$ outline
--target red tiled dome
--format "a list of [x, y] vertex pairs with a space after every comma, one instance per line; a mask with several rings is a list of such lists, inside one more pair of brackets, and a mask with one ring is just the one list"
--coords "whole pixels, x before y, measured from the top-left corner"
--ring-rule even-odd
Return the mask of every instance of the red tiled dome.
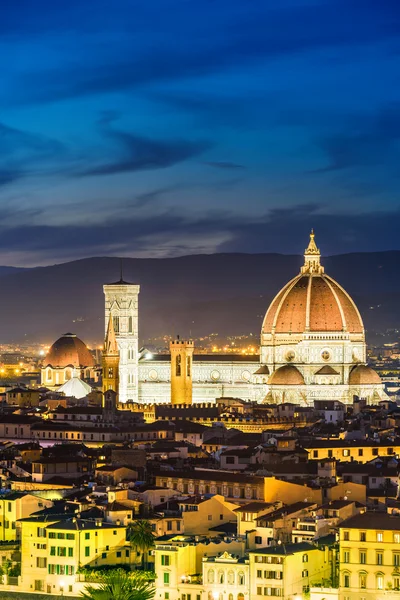
[[273, 300], [267, 311], [263, 324], [262, 333], [267, 334], [301, 334], [307, 332], [347, 332], [353, 334], [365, 334], [362, 319], [354, 302], [344, 289], [333, 279], [324, 273], [324, 269], [320, 263], [320, 252], [315, 243], [313, 230], [310, 236], [309, 245], [305, 252], [305, 262], [299, 275], [287, 283]]
[[67, 366], [82, 367], [93, 367], [95, 363], [94, 358], [83, 341], [73, 334], [67, 333], [58, 339], [51, 347], [44, 361], [45, 366], [49, 365], [62, 368]]

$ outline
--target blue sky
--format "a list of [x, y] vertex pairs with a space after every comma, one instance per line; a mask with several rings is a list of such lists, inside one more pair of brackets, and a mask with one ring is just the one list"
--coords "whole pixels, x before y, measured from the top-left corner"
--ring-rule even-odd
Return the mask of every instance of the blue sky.
[[394, 0], [203, 0], [112, 0], [70, 0], [64, 3], [47, 0], [0, 0], [2, 16], [0, 23], [0, 264], [42, 265], [95, 255], [158, 257], [207, 252], [303, 252], [309, 228], [314, 227], [324, 254], [358, 251], [400, 249], [400, 166], [400, 4]]

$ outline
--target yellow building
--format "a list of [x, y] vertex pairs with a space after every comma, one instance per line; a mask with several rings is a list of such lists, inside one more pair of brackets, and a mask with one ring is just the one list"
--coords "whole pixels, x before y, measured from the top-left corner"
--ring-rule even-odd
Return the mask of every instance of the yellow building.
[[290, 503], [307, 501], [316, 503], [321, 506], [328, 501], [341, 500], [351, 498], [351, 500], [366, 504], [366, 486], [350, 482], [342, 483], [338, 483], [330, 482], [320, 486], [313, 484], [309, 481], [307, 486], [306, 481], [299, 483], [281, 480], [274, 477], [264, 477], [264, 500], [267, 502], [276, 502], [284, 498], [290, 498]]
[[180, 340], [178, 335], [177, 339], [170, 342], [171, 362], [171, 404], [186, 405], [192, 404], [192, 392], [193, 384], [192, 380], [194, 343], [192, 340]]
[[0, 542], [12, 541], [18, 539], [18, 520], [28, 517], [35, 512], [53, 506], [53, 502], [32, 494], [13, 492], [0, 498]]
[[[232, 540], [226, 541], [219, 539], [215, 541], [206, 537], [200, 537], [196, 539], [192, 536], [165, 536], [155, 540], [156, 600], [205, 600], [203, 580], [203, 557], [216, 557], [225, 552], [234, 555], [244, 556], [245, 540]], [[229, 600], [227, 596], [225, 600]]]
[[241, 557], [226, 551], [215, 557], [203, 557], [203, 576], [204, 600], [242, 600], [249, 599], [249, 586], [250, 576], [249, 559], [246, 557]]
[[340, 461], [356, 461], [364, 463], [370, 462], [378, 457], [394, 456], [400, 454], [400, 445], [382, 441], [378, 442], [374, 441], [360, 440], [344, 441], [346, 440], [316, 440], [303, 447], [309, 452], [309, 459], [317, 460], [329, 458], [333, 458]]
[[112, 318], [110, 314], [107, 333], [104, 345], [104, 349], [102, 355], [102, 368], [103, 372], [102, 387], [103, 394], [109, 390], [113, 390], [117, 395], [116, 402], [118, 401], [119, 381], [119, 350], [115, 335]]
[[38, 518], [32, 517], [21, 521], [21, 563], [20, 592], [44, 592], [57, 595], [77, 595], [83, 588], [85, 584], [85, 575], [78, 572], [86, 567], [100, 567], [104, 565], [111, 565], [130, 564], [131, 552], [129, 545], [126, 541], [126, 527], [108, 523], [101, 520], [86, 520], [75, 518], [60, 521], [60, 515], [48, 516]]
[[342, 522], [340, 526], [340, 570], [339, 599], [344, 600], [389, 600], [400, 597], [400, 516], [384, 513], [374, 513], [366, 512]]
[[268, 596], [278, 596], [286, 600], [294, 600], [308, 593], [312, 585], [331, 579], [333, 566], [332, 554], [328, 546], [319, 547], [308, 543], [301, 543], [297, 544], [281, 544], [249, 552], [250, 563], [250, 596], [251, 600]]
[[179, 501], [179, 506], [183, 520], [183, 529], [185, 534], [200, 535], [209, 534], [209, 529], [228, 522], [236, 523], [237, 518], [234, 511], [239, 505], [225, 501], [224, 497], [220, 495], [215, 495], [210, 498], [202, 497], [193, 497]]

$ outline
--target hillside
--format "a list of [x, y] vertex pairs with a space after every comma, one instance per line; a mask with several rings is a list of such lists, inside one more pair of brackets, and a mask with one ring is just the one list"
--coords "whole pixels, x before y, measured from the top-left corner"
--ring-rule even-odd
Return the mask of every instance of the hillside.
[[[140, 302], [140, 338], [145, 339], [165, 333], [197, 336], [214, 331], [223, 334], [258, 333], [263, 316], [271, 300], [280, 287], [298, 273], [303, 257], [274, 254], [217, 254], [190, 256], [168, 259], [124, 259], [124, 279], [141, 285]], [[90, 258], [53, 266], [2, 273], [0, 267], [0, 342], [29, 340], [50, 342], [65, 331], [73, 331], [89, 342], [100, 341], [103, 334], [103, 283], [119, 279], [119, 258]], [[367, 329], [383, 331], [389, 328], [400, 328], [400, 280], [396, 277], [400, 256], [400, 252], [383, 252], [342, 255], [322, 258], [325, 268], [353, 297], [361, 310]]]

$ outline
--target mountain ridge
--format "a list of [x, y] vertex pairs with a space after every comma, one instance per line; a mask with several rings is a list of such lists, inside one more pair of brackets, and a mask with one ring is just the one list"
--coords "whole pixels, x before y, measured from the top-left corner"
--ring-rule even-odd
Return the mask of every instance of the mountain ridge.
[[[195, 337], [216, 331], [222, 335], [252, 333], [258, 336], [262, 319], [272, 299], [283, 285], [298, 273], [303, 261], [302, 255], [230, 253], [188, 255], [168, 258], [123, 258], [123, 279], [142, 285], [139, 300], [139, 334], [142, 341], [161, 334], [191, 333]], [[80, 259], [48, 266], [23, 269], [15, 268], [7, 273], [0, 272], [2, 291], [0, 295], [0, 343], [25, 340], [50, 343], [66, 331], [71, 330], [89, 343], [102, 341], [104, 326], [104, 305], [102, 285], [120, 279], [120, 258], [104, 256]], [[400, 251], [382, 251], [384, 252], [354, 253], [322, 257], [321, 261], [327, 273], [337, 280], [358, 304], [367, 330], [382, 330], [400, 327], [400, 282], [396, 277], [400, 255]]]

